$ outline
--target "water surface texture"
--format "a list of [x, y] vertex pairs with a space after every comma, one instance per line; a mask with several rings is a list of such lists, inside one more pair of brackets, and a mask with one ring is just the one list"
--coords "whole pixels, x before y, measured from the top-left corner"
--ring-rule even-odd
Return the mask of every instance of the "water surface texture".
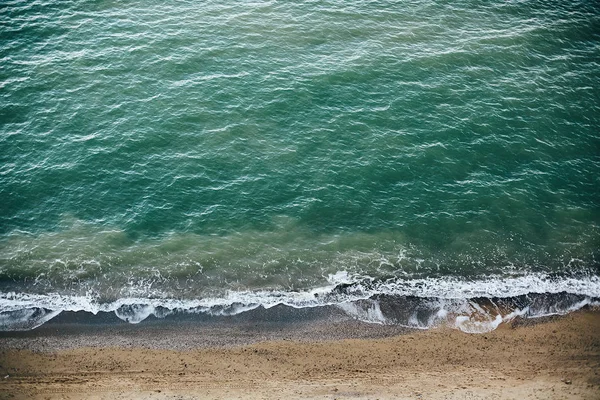
[[317, 294], [338, 291], [324, 303], [339, 303], [384, 294], [459, 298], [565, 292], [590, 297], [600, 297], [600, 3], [593, 1], [215, 1], [40, 1], [20, 0], [0, 4], [0, 275], [1, 311], [69, 308], [90, 310], [125, 299], [179, 301], [249, 305], [322, 304]]

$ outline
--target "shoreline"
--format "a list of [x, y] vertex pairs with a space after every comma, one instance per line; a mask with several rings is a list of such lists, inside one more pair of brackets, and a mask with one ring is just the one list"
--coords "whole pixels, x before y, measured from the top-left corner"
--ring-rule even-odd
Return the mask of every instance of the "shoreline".
[[[539, 293], [535, 292], [506, 297], [486, 296], [472, 293], [468, 296], [450, 297], [432, 297], [382, 293], [366, 298], [348, 299], [364, 292], [362, 286], [358, 289], [352, 284], [335, 286], [326, 296], [307, 292], [295, 293], [305, 301], [287, 303], [286, 298], [279, 298], [273, 293], [268, 294], [279, 300], [273, 305], [274, 298], [264, 303], [255, 298], [256, 302], [245, 302], [204, 299], [212, 306], [202, 305], [197, 301], [188, 302], [180, 299], [121, 299], [110, 303], [97, 303], [86, 298], [80, 298], [72, 304], [64, 298], [54, 301], [30, 298], [25, 294], [3, 294], [5, 302], [0, 305], [0, 337], [4, 337], [5, 332], [12, 332], [41, 331], [48, 331], [48, 326], [60, 326], [61, 330], [69, 329], [74, 326], [78, 329], [83, 329], [87, 326], [118, 325], [125, 323], [146, 325], [193, 324], [209, 325], [254, 323], [289, 326], [301, 322], [325, 322], [355, 320], [387, 326], [399, 326], [411, 329], [426, 329], [441, 326], [453, 326], [468, 333], [481, 333], [493, 330], [516, 317], [533, 318], [565, 314], [587, 307], [600, 306], [600, 298], [590, 293], [581, 293], [569, 291]], [[307, 296], [318, 303], [306, 302]]]
[[282, 306], [276, 306], [269, 309], [258, 309], [232, 316], [215, 316], [188, 314], [171, 315], [162, 319], [151, 317], [137, 324], [132, 324], [119, 319], [112, 313], [102, 313], [95, 315], [84, 312], [65, 312], [40, 327], [27, 331], [12, 331], [0, 332], [0, 348], [41, 352], [68, 350], [86, 347], [146, 348], [150, 349], [183, 351], [212, 348], [233, 348], [265, 342], [290, 341], [299, 342], [320, 342], [353, 339], [373, 339], [390, 337], [420, 330], [396, 325], [386, 325], [363, 322], [349, 317], [336, 307], [321, 307], [298, 309]]
[[516, 319], [484, 334], [468, 334], [451, 328], [438, 328], [422, 331], [387, 327], [359, 322], [306, 315], [304, 319], [274, 323], [263, 322], [208, 323], [149, 321], [143, 325], [65, 323], [45, 324], [45, 330], [4, 334], [0, 340], [0, 399], [129, 399], [260, 398], [383, 399], [387, 398], [482, 399], [486, 398], [595, 399], [600, 397], [600, 312], [595, 307], [564, 315], [534, 319]]

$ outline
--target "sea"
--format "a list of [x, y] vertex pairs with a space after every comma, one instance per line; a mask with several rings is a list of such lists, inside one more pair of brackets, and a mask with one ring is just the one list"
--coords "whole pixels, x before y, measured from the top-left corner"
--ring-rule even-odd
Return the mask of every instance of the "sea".
[[0, 9], [0, 330], [32, 330], [64, 312], [111, 313], [131, 323], [178, 314], [230, 316], [258, 309], [334, 307], [361, 321], [426, 329], [443, 325], [471, 332], [486, 332], [516, 317], [535, 318], [600, 305], [600, 2], [588, 0], [299, 0], [295, 1], [221, 0], [3, 0]]

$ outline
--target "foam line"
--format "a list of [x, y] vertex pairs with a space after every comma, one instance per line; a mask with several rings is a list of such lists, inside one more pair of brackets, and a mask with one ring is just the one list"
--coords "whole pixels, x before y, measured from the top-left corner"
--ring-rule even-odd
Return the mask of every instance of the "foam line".
[[[596, 276], [576, 278], [559, 278], [541, 275], [508, 278], [492, 277], [475, 280], [460, 280], [455, 278], [397, 279], [378, 280], [367, 277], [352, 277], [342, 272], [329, 277], [329, 285], [302, 292], [273, 290], [228, 292], [225, 296], [196, 299], [152, 298], [132, 297], [103, 302], [92, 294], [84, 296], [72, 296], [60, 294], [0, 293], [0, 330], [34, 329], [63, 311], [83, 311], [95, 314], [102, 312], [113, 312], [120, 318], [131, 323], [139, 323], [151, 315], [163, 318], [174, 312], [200, 313], [224, 316], [234, 315], [261, 307], [266, 309], [279, 305], [295, 308], [314, 307], [330, 305], [338, 306], [350, 316], [370, 323], [394, 323], [420, 328], [426, 328], [437, 325], [442, 321], [452, 321], [456, 328], [471, 332], [494, 329], [511, 315], [526, 314], [530, 317], [559, 314], [575, 310], [589, 304], [597, 304], [596, 298], [600, 297], [600, 279]], [[505, 299], [498, 304], [493, 299]]]

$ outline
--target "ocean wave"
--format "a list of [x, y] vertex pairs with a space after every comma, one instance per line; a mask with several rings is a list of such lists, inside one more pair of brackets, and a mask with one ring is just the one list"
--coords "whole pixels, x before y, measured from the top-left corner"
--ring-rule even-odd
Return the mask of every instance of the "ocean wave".
[[119, 318], [130, 323], [139, 323], [151, 316], [165, 318], [173, 314], [204, 314], [212, 316], [231, 316], [261, 308], [268, 309], [277, 306], [297, 308], [332, 306], [341, 309], [350, 317], [369, 323], [392, 324], [424, 329], [442, 325], [446, 325], [471, 333], [484, 332], [495, 329], [498, 325], [519, 316], [530, 318], [571, 312], [587, 305], [595, 306], [600, 305], [600, 277], [560, 278], [542, 274], [519, 277], [491, 277], [473, 280], [461, 280], [454, 278], [433, 278], [408, 280], [392, 278], [386, 280], [350, 276], [345, 271], [329, 276], [329, 285], [305, 291], [287, 291], [273, 290], [228, 292], [225, 296], [196, 299], [152, 298], [123, 298], [105, 303], [92, 294], [84, 296], [73, 296], [54, 294], [0, 293], [0, 330], [26, 330], [38, 327], [64, 311], [98, 313], [113, 313]]

